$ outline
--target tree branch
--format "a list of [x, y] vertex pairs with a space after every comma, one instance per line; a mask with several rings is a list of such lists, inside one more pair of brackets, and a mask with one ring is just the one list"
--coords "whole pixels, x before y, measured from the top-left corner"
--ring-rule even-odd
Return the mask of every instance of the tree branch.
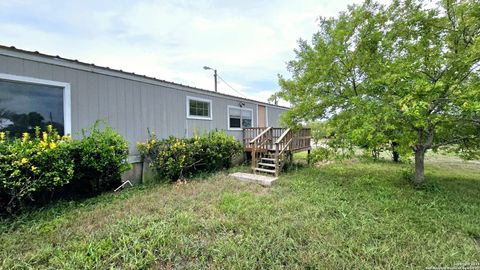
[[459, 137], [449, 140], [435, 144], [432, 145], [431, 148], [437, 148], [441, 146], [452, 144], [460, 141], [464, 141], [467, 140], [472, 139], [472, 136], [461, 136], [463, 137]]

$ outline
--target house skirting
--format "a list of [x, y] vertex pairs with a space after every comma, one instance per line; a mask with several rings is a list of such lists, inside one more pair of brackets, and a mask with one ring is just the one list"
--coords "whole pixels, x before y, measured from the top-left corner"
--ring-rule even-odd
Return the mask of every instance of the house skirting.
[[[134, 185], [145, 183], [152, 183], [158, 181], [159, 179], [157, 175], [154, 170], [149, 167], [148, 163], [143, 161], [140, 156], [129, 156], [128, 160], [132, 167], [131, 169], [125, 172], [122, 176], [122, 181], [126, 181], [128, 180]], [[238, 157], [232, 160], [232, 165], [236, 166], [242, 164], [244, 161], [244, 155], [239, 155]]]

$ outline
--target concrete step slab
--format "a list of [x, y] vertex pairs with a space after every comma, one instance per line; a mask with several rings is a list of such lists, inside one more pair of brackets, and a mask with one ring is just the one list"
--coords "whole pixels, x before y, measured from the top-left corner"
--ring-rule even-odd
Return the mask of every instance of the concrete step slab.
[[248, 173], [237, 172], [229, 175], [236, 179], [241, 181], [248, 182], [257, 183], [263, 186], [271, 186], [275, 180], [279, 179], [277, 177], [273, 177]]

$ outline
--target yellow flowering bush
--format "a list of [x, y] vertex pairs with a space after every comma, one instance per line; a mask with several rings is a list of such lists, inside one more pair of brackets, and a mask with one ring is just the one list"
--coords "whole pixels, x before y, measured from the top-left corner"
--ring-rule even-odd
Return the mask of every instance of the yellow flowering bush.
[[21, 209], [26, 206], [49, 202], [53, 198], [73, 198], [88, 195], [95, 195], [103, 191], [110, 190], [121, 184], [121, 174], [131, 166], [127, 163], [128, 151], [128, 146], [126, 141], [118, 134], [108, 127], [103, 130], [99, 128], [97, 123], [90, 129], [83, 131], [83, 138], [79, 140], [73, 140], [69, 135], [61, 136], [49, 125], [45, 131], [35, 128], [35, 134], [24, 133], [20, 138], [8, 138], [8, 134], [0, 133], [0, 212], [11, 212]]
[[158, 140], [156, 136], [153, 133], [147, 142], [138, 144], [137, 147], [144, 158], [148, 160], [150, 166], [156, 170], [160, 178], [175, 179], [183, 177], [185, 169], [193, 163], [192, 156], [188, 150], [187, 145], [183, 139], [172, 137], [162, 140]]
[[70, 139], [66, 137], [60, 137], [56, 131], [50, 126], [42, 134], [37, 127], [34, 137], [25, 132], [21, 138], [11, 139], [7, 139], [6, 133], [0, 133], [0, 210], [5, 210], [12, 211], [24, 205], [31, 203], [37, 195], [45, 191], [53, 190], [56, 187], [61, 186], [71, 181], [73, 174], [73, 160], [69, 158], [69, 147]]
[[146, 142], [140, 143], [137, 146], [144, 160], [156, 171], [160, 178], [164, 178], [173, 180], [197, 173], [197, 172], [212, 171], [230, 167], [232, 158], [242, 151], [242, 145], [234, 137], [229, 135], [222, 131], [214, 131], [200, 136], [196, 136], [187, 139], [183, 138], [168, 137], [167, 139], [159, 140], [153, 133]]

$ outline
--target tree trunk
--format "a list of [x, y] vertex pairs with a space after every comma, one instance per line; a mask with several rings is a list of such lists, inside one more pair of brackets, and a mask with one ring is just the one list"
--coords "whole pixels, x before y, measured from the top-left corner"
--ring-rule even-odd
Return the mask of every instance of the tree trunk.
[[417, 187], [423, 185], [424, 181], [424, 164], [425, 150], [421, 149], [417, 149], [416, 151], [415, 149], [415, 182], [414, 182]]
[[380, 151], [375, 147], [374, 147], [371, 152], [372, 153], [372, 157], [374, 161], [378, 161], [380, 157]]
[[391, 143], [392, 153], [392, 158], [394, 162], [399, 162], [400, 158], [400, 154], [399, 153], [396, 149], [396, 148], [398, 145], [398, 143], [394, 141], [394, 142]]

